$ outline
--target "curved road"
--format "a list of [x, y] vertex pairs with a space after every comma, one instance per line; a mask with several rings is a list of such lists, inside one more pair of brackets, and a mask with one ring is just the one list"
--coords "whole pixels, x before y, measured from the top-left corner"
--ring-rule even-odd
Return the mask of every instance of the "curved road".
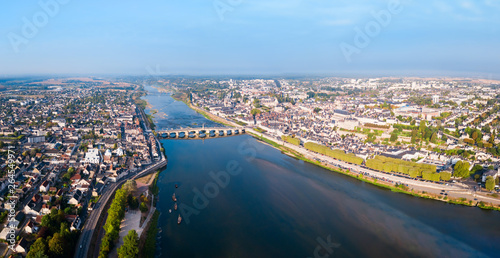
[[[167, 161], [163, 152], [162, 155], [162, 159], [157, 163], [151, 166], [136, 174], [130, 174], [122, 178], [115, 183], [111, 183], [108, 187], [103, 190], [104, 191], [96, 204], [95, 203], [94, 209], [89, 216], [88, 216], [82, 229], [80, 237], [77, 244], [75, 253], [75, 257], [80, 258], [90, 257], [86, 254], [88, 254], [89, 249], [92, 239], [92, 235], [93, 235], [100, 217], [103, 213], [103, 209], [108, 201], [111, 195], [128, 179], [135, 179], [143, 176], [147, 174], [155, 171], [166, 165]], [[100, 246], [96, 243], [95, 247], [97, 248]]]

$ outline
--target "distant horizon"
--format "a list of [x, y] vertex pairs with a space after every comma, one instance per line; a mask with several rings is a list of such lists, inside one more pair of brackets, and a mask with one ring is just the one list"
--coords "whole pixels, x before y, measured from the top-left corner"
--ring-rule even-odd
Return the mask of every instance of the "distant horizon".
[[456, 74], [441, 74], [437, 73], [433, 75], [429, 74], [408, 74], [404, 75], [400, 74], [371, 74], [355, 72], [350, 73], [339, 73], [335, 74], [313, 73], [271, 73], [267, 74], [247, 73], [240, 73], [201, 74], [139, 74], [113, 73], [91, 74], [57, 74], [53, 73], [39, 74], [15, 74], [11, 75], [5, 74], [0, 74], [0, 79], [5, 80], [28, 79], [39, 77], [47, 79], [85, 77], [83, 78], [94, 77], [110, 78], [131, 77], [140, 77], [165, 78], [180, 78], [184, 77], [201, 78], [229, 78], [236, 79], [239, 77], [245, 78], [266, 79], [278, 79], [331, 78], [360, 79], [389, 78], [409, 78], [432, 79], [463, 79], [486, 80], [496, 80], [500, 81], [500, 75], [486, 74], [481, 75], [477, 74], [462, 75]]

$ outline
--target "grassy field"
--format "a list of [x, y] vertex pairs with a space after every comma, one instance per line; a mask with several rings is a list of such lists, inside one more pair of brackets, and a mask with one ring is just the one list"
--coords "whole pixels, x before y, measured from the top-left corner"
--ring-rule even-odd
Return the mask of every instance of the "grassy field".
[[156, 175], [154, 173], [150, 173], [152, 174], [149, 174], [143, 177], [136, 179], [136, 181], [144, 184], [147, 184], [151, 178], [152, 177]]
[[254, 130], [261, 133], [265, 133], [267, 131], [258, 127], [255, 127]]
[[233, 122], [241, 126], [246, 126], [249, 124], [240, 121], [234, 120], [233, 121]]
[[284, 136], [283, 134], [282, 139], [283, 140], [291, 144], [293, 144], [299, 146], [300, 144], [300, 139], [292, 137], [293, 136]]

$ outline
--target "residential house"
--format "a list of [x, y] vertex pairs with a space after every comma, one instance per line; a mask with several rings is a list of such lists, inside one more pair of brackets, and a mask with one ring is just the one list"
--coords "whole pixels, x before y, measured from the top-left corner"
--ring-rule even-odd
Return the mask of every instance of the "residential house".
[[500, 168], [497, 170], [488, 170], [488, 171], [483, 173], [482, 178], [482, 182], [486, 182], [486, 180], [488, 176], [492, 176], [495, 179], [500, 176]]
[[28, 241], [24, 238], [22, 238], [17, 244], [14, 248], [15, 252], [19, 254], [26, 255], [29, 249], [28, 248]]
[[43, 182], [40, 187], [40, 192], [48, 192], [50, 187], [50, 182], [47, 180]]
[[9, 220], [9, 222], [7, 227], [12, 228], [18, 228], [20, 224], [24, 221], [25, 215], [22, 211], [18, 211], [16, 214], [16, 215], [13, 220]]
[[24, 228], [24, 231], [27, 233], [32, 234], [37, 232], [38, 230], [38, 226], [37, 228], [32, 220], [29, 220]]
[[71, 195], [68, 201], [68, 204], [77, 205], [78, 205], [83, 195], [83, 193], [79, 190], [75, 190]]

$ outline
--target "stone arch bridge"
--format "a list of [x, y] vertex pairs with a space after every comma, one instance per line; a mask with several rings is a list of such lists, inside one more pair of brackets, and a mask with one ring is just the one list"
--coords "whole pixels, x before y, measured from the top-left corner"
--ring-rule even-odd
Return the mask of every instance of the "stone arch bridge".
[[246, 133], [247, 128], [243, 127], [227, 128], [229, 127], [211, 127], [207, 128], [186, 128], [165, 130], [161, 130], [157, 131], [158, 138], [167, 139], [197, 139], [212, 138], [233, 136], [237, 136]]

